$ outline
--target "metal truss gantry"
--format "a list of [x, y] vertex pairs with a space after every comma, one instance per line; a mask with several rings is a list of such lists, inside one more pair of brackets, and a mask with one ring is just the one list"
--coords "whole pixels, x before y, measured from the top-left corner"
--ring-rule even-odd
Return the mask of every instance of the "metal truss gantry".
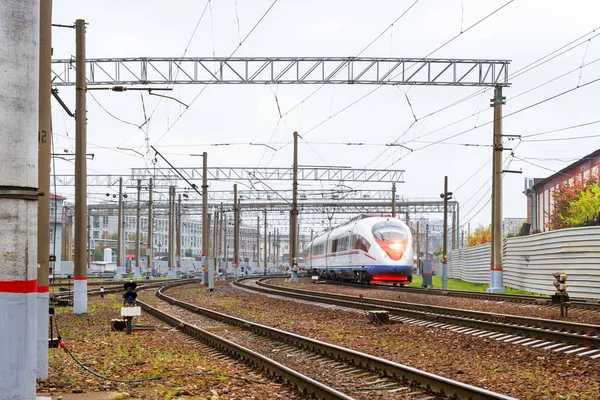
[[[373, 201], [367, 202], [363, 201], [345, 200], [343, 201], [327, 201], [323, 202], [311, 201], [299, 201], [298, 207], [302, 215], [345, 214], [381, 214], [386, 215], [391, 213], [391, 201]], [[276, 213], [289, 217], [290, 205], [282, 201], [266, 202], [251, 202], [241, 201], [240, 206], [240, 212], [247, 216], [251, 215], [254, 219], [256, 215], [261, 215], [266, 210], [269, 214]], [[396, 203], [397, 213], [406, 214], [443, 213], [443, 201], [400, 201]], [[94, 211], [94, 215], [117, 215], [118, 205], [114, 203], [103, 203], [99, 204], [89, 204], [89, 209]], [[202, 215], [202, 202], [191, 202], [182, 201], [181, 206], [181, 215]], [[233, 212], [233, 202], [221, 204], [209, 203], [208, 208], [210, 212], [218, 211]], [[156, 215], [161, 215], [159, 210], [168, 209], [168, 202], [153, 201], [153, 206]], [[453, 213], [459, 211], [459, 203], [451, 201], [448, 204], [448, 212]], [[122, 207], [126, 210], [135, 210], [138, 206], [132, 202], [124, 202]]]
[[[508, 60], [403, 58], [339, 57], [242, 57], [222, 58], [200, 57], [174, 58], [164, 57], [136, 58], [106, 58], [88, 59], [86, 63], [87, 85], [162, 85], [185, 84], [350, 84], [405, 85], [471, 86], [508, 86]], [[58, 59], [52, 61], [52, 81], [55, 86], [72, 86], [75, 82], [75, 59]]]
[[[298, 167], [298, 179], [309, 181], [360, 182], [397, 183], [404, 183], [404, 170], [390, 170], [317, 167]], [[285, 168], [270, 167], [266, 168], [247, 167], [208, 167], [208, 180], [213, 181], [248, 181], [252, 182], [263, 181], [291, 181], [293, 177], [293, 167]], [[141, 178], [143, 186], [147, 186], [150, 178], [152, 178], [156, 188], [163, 184], [176, 186], [178, 181], [184, 181], [180, 177], [173, 174], [172, 168], [133, 168], [130, 176], [108, 175], [87, 175], [87, 186], [109, 186], [118, 185], [122, 176], [124, 186], [132, 186], [137, 185], [137, 180]], [[192, 167], [183, 167], [176, 169], [190, 181], [202, 181], [202, 168]], [[51, 185], [62, 186], [74, 186], [75, 175], [57, 175], [51, 177]]]

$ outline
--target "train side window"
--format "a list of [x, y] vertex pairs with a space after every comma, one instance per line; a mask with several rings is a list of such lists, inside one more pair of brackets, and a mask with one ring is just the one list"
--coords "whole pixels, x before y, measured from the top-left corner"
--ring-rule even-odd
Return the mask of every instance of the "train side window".
[[338, 244], [339, 240], [337, 239], [333, 239], [331, 242], [331, 252], [334, 253], [338, 251]]
[[349, 250], [349, 245], [350, 239], [348, 236], [340, 239], [339, 240], [338, 250], [341, 251], [345, 251]]
[[370, 247], [370, 243], [367, 240], [367, 239], [360, 235], [356, 234], [354, 235], [353, 236], [353, 248], [367, 252], [368, 252]]

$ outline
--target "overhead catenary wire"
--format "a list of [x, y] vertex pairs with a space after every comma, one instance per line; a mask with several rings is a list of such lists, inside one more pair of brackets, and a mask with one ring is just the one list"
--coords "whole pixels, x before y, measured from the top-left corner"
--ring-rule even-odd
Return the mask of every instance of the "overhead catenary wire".
[[[577, 90], [588, 86], [598, 82], [600, 78], [595, 79], [559, 93], [521, 108], [517, 110], [502, 116], [501, 119], [505, 119], [553, 100]], [[407, 156], [416, 152], [448, 140], [465, 134], [493, 123], [495, 121], [488, 121], [479, 126], [473, 127], [451, 135], [439, 140], [416, 149], [407, 155]], [[401, 157], [386, 168], [390, 168], [405, 157]]]
[[[153, 145], [157, 145], [165, 136], [178, 122], [187, 111], [192, 108], [192, 106], [210, 84], [206, 83], [201, 89], [192, 100], [189, 104], [188, 108], [181, 112], [172, 124], [169, 125], [165, 131], [158, 139]], [[232, 57], [246, 41], [264, 19], [270, 11], [275, 5], [279, 0], [274, 0], [268, 8], [242, 40], [240, 42], [229, 56], [228, 58]], [[219, 69], [220, 70], [224, 67], [221, 65]], [[218, 73], [215, 71], [215, 75]]]

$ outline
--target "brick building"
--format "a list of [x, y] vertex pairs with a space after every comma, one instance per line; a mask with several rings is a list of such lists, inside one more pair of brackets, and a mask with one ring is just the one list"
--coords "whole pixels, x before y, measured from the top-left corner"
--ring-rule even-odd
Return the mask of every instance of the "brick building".
[[546, 178], [525, 178], [525, 192], [527, 199], [527, 223], [531, 223], [531, 233], [543, 232], [548, 230], [547, 225], [549, 221], [549, 216], [552, 212], [554, 203], [552, 195], [557, 186], [566, 182], [573, 184], [576, 178], [586, 180], [593, 176], [600, 177], [600, 149], [571, 164], [552, 175]]

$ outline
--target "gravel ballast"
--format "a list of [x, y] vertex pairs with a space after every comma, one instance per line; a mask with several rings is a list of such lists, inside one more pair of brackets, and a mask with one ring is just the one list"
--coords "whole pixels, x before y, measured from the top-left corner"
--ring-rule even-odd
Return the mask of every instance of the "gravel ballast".
[[[293, 392], [255, 372], [239, 362], [229, 359], [217, 359], [210, 355], [209, 349], [144, 313], [139, 317], [134, 318], [134, 325], [155, 325], [157, 330], [134, 332], [130, 335], [110, 331], [110, 319], [119, 318], [122, 300], [115, 295], [108, 295], [104, 298], [88, 297], [88, 315], [78, 316], [72, 314], [72, 307], [57, 308], [57, 319], [62, 337], [67, 347], [84, 365], [105, 376], [118, 379], [133, 379], [196, 372], [200, 375], [181, 376], [135, 383], [122, 383], [107, 381], [93, 376], [80, 367], [61, 348], [49, 350], [49, 380], [38, 383], [38, 394], [51, 395], [53, 399], [72, 393], [83, 393], [91, 398], [122, 399], [128, 398], [151, 399], [179, 398], [192, 399], [285, 399], [296, 398]], [[266, 382], [257, 384], [237, 377]], [[106, 397], [98, 397], [104, 392]]]
[[[284, 279], [270, 279], [265, 283], [315, 291], [341, 294], [355, 296], [363, 295], [364, 297], [430, 305], [469, 310], [515, 315], [548, 319], [561, 320], [559, 307], [551, 307], [544, 305], [523, 304], [485, 300], [413, 293], [402, 293], [401, 287], [394, 291], [386, 290], [379, 290], [374, 286], [370, 288], [363, 288], [323, 283], [315, 284], [308, 278], [303, 278], [297, 283], [288, 282]], [[577, 309], [569, 309], [567, 321], [591, 324], [600, 324], [600, 312], [591, 310]]]
[[592, 400], [600, 398], [600, 362], [589, 358], [573, 356], [486, 339], [439, 329], [423, 327], [411, 324], [372, 325], [363, 314], [336, 310], [268, 297], [236, 289], [225, 283], [219, 283], [216, 290], [210, 293], [200, 286], [169, 289], [166, 293], [177, 298], [200, 306], [330, 343], [350, 348], [463, 382], [522, 399], [552, 399], [571, 398]]

